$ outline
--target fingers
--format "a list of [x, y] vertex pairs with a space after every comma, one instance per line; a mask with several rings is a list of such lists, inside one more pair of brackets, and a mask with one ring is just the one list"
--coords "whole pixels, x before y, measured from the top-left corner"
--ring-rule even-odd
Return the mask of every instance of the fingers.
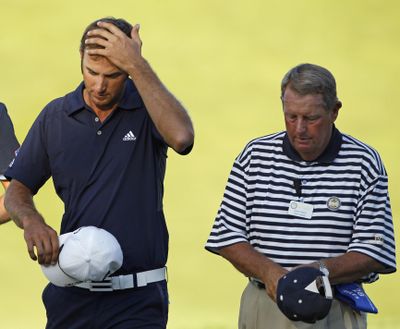
[[59, 241], [57, 233], [54, 231], [53, 231], [54, 233], [55, 234], [51, 235], [51, 240], [52, 254], [50, 260], [53, 265], [57, 263], [59, 252]]
[[139, 38], [139, 36], [140, 24], [137, 24], [133, 26], [131, 33], [131, 38], [134, 39]]
[[[113, 34], [117, 36], [121, 36], [125, 34], [117, 27], [114, 24], [106, 22], [99, 21], [97, 24], [97, 26], [98, 26], [109, 31], [112, 35]], [[94, 29], [93, 31], [95, 31]]]
[[54, 231], [50, 228], [47, 231], [48, 235], [41, 240], [42, 248], [40, 253], [38, 248], [38, 258], [40, 264], [50, 265], [51, 264], [55, 264], [57, 260], [58, 254], [58, 238]]
[[35, 261], [37, 260], [39, 264], [48, 265], [57, 263], [59, 245], [57, 234], [51, 227], [47, 226], [40, 231], [35, 231], [31, 233], [25, 231], [25, 238], [27, 245], [29, 255], [31, 259]]
[[121, 44], [122, 40], [127, 37], [126, 35], [112, 24], [111, 25], [116, 28], [118, 32], [117, 31], [115, 35], [113, 32], [103, 28], [99, 29], [92, 30], [87, 33], [87, 38], [85, 41], [85, 45], [97, 45], [101, 47], [100, 51], [96, 48], [86, 48], [86, 52], [91, 55], [108, 55], [104, 50], [114, 47], [116, 45]]
[[35, 245], [36, 247], [38, 262], [40, 264], [48, 264], [45, 260], [46, 249], [45, 245], [41, 240], [37, 241]]
[[92, 30], [87, 33], [87, 37], [88, 37], [85, 41], [86, 44], [91, 43], [97, 43], [92, 41], [95, 39], [98, 40], [98, 39], [102, 39], [104, 41], [114, 41], [123, 36], [121, 35], [116, 35], [107, 30], [103, 29], [96, 29]]
[[136, 24], [132, 29], [131, 34], [131, 38], [137, 42], [141, 47], [142, 43], [140, 36], [139, 37], [140, 24]]
[[[108, 41], [115, 42], [119, 39], [127, 37], [124, 32], [123, 32], [117, 27], [113, 24], [101, 21], [96, 24], [102, 28], [92, 30], [87, 32], [88, 37], [85, 41], [86, 44], [97, 44], [104, 47], [108, 45]], [[141, 40], [139, 35], [140, 23], [133, 26], [131, 33], [131, 38], [137, 42], [141, 44]]]
[[131, 37], [127, 35], [111, 23], [99, 22], [98, 25], [100, 28], [88, 32], [85, 42], [88, 45], [98, 45], [98, 47], [85, 47], [85, 54], [92, 55], [104, 56], [112, 63], [123, 71], [128, 72], [136, 65], [139, 65], [143, 59], [141, 52], [142, 43], [139, 34], [140, 25], [136, 24], [132, 29], [131, 33]]
[[[113, 24], [112, 23], [104, 22], [101, 21], [97, 23], [98, 29], [94, 29], [90, 31], [87, 32], [87, 36], [91, 37], [96, 36], [100, 36], [108, 40], [111, 40], [113, 36], [114, 37], [121, 38], [126, 37], [125, 33]], [[132, 28], [131, 35], [133, 39], [134, 34], [137, 39], [138, 37], [138, 32], [141, 24], [137, 24]], [[94, 42], [89, 42], [92, 43]]]
[[92, 44], [92, 45], [94, 44], [104, 47], [102, 48], [106, 48], [109, 43], [109, 41], [102, 38], [96, 37], [91, 37], [85, 40], [85, 44], [89, 45]]
[[37, 260], [37, 257], [34, 251], [34, 246], [35, 246], [33, 242], [29, 240], [30, 241], [26, 240], [27, 244], [28, 252], [30, 256], [31, 259], [35, 261]]

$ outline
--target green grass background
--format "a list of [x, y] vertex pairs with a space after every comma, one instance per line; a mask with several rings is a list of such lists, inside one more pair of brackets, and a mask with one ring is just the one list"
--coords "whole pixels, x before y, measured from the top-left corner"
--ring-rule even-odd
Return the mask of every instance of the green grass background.
[[[184, 158], [170, 152], [166, 181], [165, 209], [170, 233], [169, 280], [171, 302], [169, 329], [228, 329], [236, 327], [238, 303], [246, 279], [229, 264], [218, 257], [208, 253], [203, 248], [220, 202], [226, 180], [234, 158], [249, 139], [284, 129], [279, 98], [280, 80], [289, 68], [301, 62], [317, 63], [330, 69], [337, 78], [339, 96], [343, 103], [337, 123], [338, 128], [370, 144], [380, 151], [390, 177], [390, 190], [395, 226], [400, 213], [400, 195], [398, 104], [400, 9], [399, 1], [347, 0], [252, 1], [218, 0], [187, 1], [171, 0], [58, 1], [0, 0], [0, 100], [6, 103], [15, 125], [17, 136], [22, 141], [34, 119], [47, 102], [74, 89], [81, 79], [78, 47], [81, 34], [88, 23], [103, 16], [123, 17], [133, 23], [140, 22], [144, 55], [151, 63], [161, 78], [188, 108], [196, 127], [196, 143], [192, 154]], [[43, 328], [45, 323], [44, 309], [41, 302], [41, 292], [46, 282], [38, 265], [29, 259], [21, 230], [11, 223], [0, 227], [0, 328], [22, 329]], [[379, 309], [380, 313], [369, 317], [370, 328], [400, 328], [397, 307], [400, 293], [399, 274], [384, 276], [367, 290]], [[35, 198], [37, 206], [49, 223], [58, 230], [63, 209], [50, 181]]]

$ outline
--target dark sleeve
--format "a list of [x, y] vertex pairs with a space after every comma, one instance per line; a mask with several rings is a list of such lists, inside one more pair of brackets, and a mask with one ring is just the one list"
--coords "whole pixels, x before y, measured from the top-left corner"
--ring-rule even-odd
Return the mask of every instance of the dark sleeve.
[[14, 158], [15, 154], [19, 147], [19, 144], [16, 138], [12, 122], [7, 112], [7, 110], [4, 104], [0, 103], [0, 180], [5, 179], [4, 174], [8, 166]]
[[47, 150], [46, 135], [46, 108], [38, 117], [30, 129], [26, 138], [22, 144], [13, 163], [9, 167], [5, 173], [5, 177], [9, 179], [15, 179], [19, 181], [29, 188], [33, 194], [36, 194], [37, 192], [49, 178], [51, 174]]

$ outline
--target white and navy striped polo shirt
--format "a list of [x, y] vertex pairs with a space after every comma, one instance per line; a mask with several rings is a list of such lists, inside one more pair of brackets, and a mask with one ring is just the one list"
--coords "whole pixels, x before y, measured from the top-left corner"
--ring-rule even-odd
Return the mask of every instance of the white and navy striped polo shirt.
[[[372, 148], [350, 136], [342, 134], [335, 128], [325, 152], [317, 160], [309, 162], [303, 161], [292, 147], [285, 132], [258, 138], [250, 142], [235, 160], [215, 222], [206, 245], [207, 250], [217, 253], [219, 249], [240, 242], [248, 242], [258, 251], [285, 268], [290, 269], [301, 264], [306, 264], [322, 258], [335, 257], [350, 251], [360, 252], [373, 258], [386, 266], [386, 272], [394, 272], [396, 267], [394, 234], [388, 189], [388, 178], [379, 154]], [[313, 206], [312, 217], [308, 219], [288, 214], [290, 201], [299, 201]], [[378, 276], [372, 272], [367, 281], [374, 281]]]

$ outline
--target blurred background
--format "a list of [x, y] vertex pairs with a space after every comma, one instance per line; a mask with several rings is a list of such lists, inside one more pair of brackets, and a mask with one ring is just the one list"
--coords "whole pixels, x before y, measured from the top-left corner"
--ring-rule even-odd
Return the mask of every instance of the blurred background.
[[[165, 209], [170, 235], [169, 274], [170, 302], [169, 329], [236, 329], [239, 301], [246, 279], [224, 260], [205, 251], [204, 246], [215, 217], [234, 158], [250, 139], [284, 129], [280, 100], [280, 80], [291, 67], [303, 62], [315, 63], [329, 68], [337, 79], [338, 93], [343, 105], [336, 123], [339, 129], [371, 145], [380, 152], [389, 175], [392, 207], [398, 247], [399, 235], [400, 192], [398, 106], [398, 87], [400, 47], [400, 3], [394, 0], [306, 1], [250, 0], [246, 1], [224, 0], [181, 1], [177, 0], [52, 1], [0, 0], [0, 101], [6, 103], [14, 123], [18, 138], [22, 142], [34, 119], [48, 102], [73, 90], [81, 80], [78, 47], [82, 32], [89, 23], [104, 16], [122, 17], [133, 23], [140, 23], [144, 55], [170, 90], [185, 104], [195, 124], [196, 134], [195, 148], [189, 156], [182, 157], [170, 152], [165, 185]], [[0, 327], [10, 329], [45, 328], [45, 314], [41, 299], [41, 292], [46, 283], [39, 266], [29, 259], [22, 233], [12, 222], [0, 227]], [[366, 288], [379, 310], [379, 314], [369, 316], [369, 329], [400, 328], [396, 298], [400, 293], [399, 274], [391, 274]], [[63, 209], [50, 180], [35, 198], [36, 204], [50, 225], [58, 230]]]

